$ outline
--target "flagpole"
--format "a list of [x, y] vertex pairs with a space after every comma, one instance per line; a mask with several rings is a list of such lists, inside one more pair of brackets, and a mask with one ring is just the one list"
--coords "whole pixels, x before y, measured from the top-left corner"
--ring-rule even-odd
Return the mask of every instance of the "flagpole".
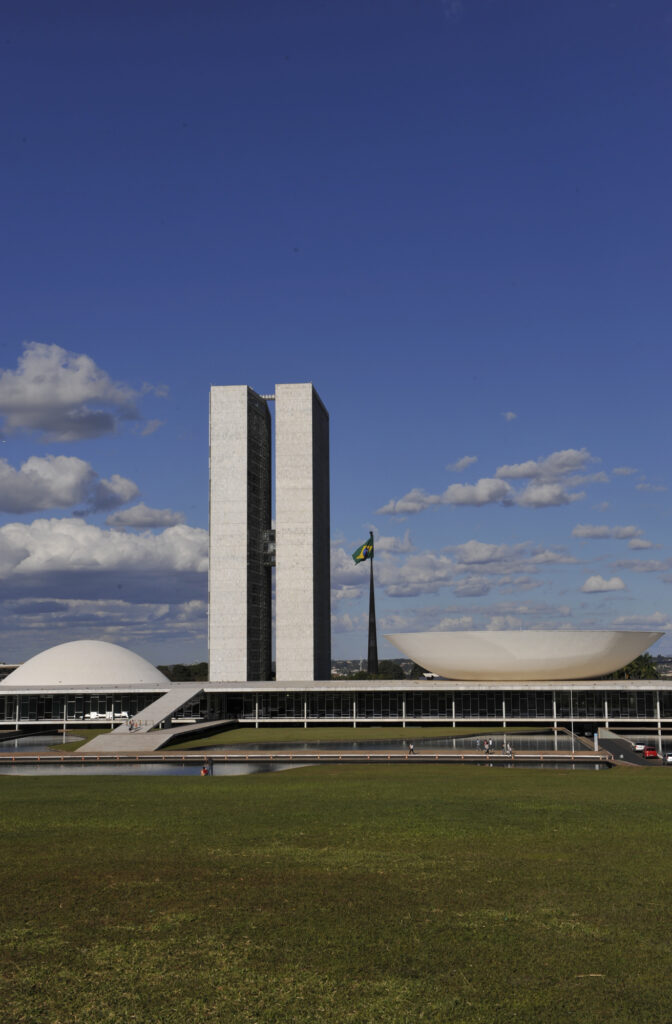
[[[373, 572], [373, 556], [370, 559], [370, 587], [369, 620], [368, 655], [368, 662], [367, 666], [369, 674], [377, 675], [379, 670], [378, 662], [377, 637], [375, 611], [374, 581]], [[373, 534], [371, 531], [370, 538], [373, 552]]]

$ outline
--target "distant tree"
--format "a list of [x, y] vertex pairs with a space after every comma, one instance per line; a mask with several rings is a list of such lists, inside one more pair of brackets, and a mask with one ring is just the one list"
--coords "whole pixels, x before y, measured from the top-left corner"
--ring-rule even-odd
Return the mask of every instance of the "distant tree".
[[160, 665], [156, 667], [172, 682], [196, 682], [207, 681], [209, 677], [209, 666], [207, 662], [201, 662], [188, 665], [179, 663], [172, 665]]
[[636, 658], [632, 662], [615, 672], [599, 678], [606, 679], [658, 679], [660, 678], [656, 665], [652, 656], [646, 653]]
[[403, 669], [397, 662], [390, 660], [383, 660], [379, 662], [379, 671], [376, 678], [383, 679], [392, 679], [397, 680], [406, 678]]
[[408, 675], [409, 678], [414, 679], [418, 679], [423, 677], [425, 671], [423, 667], [414, 662], [412, 665]]

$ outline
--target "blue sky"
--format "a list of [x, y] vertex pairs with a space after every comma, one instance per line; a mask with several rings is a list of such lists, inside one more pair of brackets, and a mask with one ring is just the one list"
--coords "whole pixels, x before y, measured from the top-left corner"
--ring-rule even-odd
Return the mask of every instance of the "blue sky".
[[[428, 628], [672, 628], [669, 441], [672, 17], [667, 1], [361, 0], [346, 2], [114, 3], [26, 3], [6, 12], [2, 34], [2, 329], [0, 333], [0, 661], [22, 660], [53, 643], [89, 636], [125, 644], [158, 663], [206, 658], [209, 386], [246, 383], [265, 394], [280, 382], [313, 381], [331, 415], [333, 657], [366, 656], [367, 574], [349, 555], [374, 530], [379, 632]], [[381, 657], [396, 653], [380, 639]], [[672, 652], [667, 637], [654, 650]]]

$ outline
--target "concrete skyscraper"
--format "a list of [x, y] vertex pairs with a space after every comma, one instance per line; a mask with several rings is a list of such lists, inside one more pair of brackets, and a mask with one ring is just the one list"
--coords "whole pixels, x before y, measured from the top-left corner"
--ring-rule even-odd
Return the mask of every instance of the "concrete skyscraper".
[[[260, 396], [246, 386], [212, 387], [210, 403], [210, 527], [209, 638], [210, 678], [214, 681], [259, 680], [271, 678], [271, 570], [276, 566], [276, 677], [279, 681], [329, 679], [331, 670], [330, 606], [329, 423], [328, 414], [312, 384], [278, 384], [274, 396]], [[267, 404], [275, 399], [275, 531], [271, 531], [271, 481], [272, 443], [271, 418]]]

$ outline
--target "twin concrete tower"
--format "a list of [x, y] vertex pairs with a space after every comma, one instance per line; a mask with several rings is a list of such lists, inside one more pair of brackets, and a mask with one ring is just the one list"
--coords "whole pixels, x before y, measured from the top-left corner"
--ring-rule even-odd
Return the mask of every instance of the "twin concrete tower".
[[[209, 672], [211, 681], [267, 680], [271, 678], [272, 644], [272, 571], [275, 566], [275, 648], [276, 680], [289, 681], [331, 678], [329, 460], [329, 416], [312, 383], [276, 385], [275, 395], [259, 395], [247, 386], [214, 386], [210, 394], [210, 475]], [[272, 518], [272, 454], [275, 458], [275, 527]], [[272, 420], [275, 426], [274, 454]]]

